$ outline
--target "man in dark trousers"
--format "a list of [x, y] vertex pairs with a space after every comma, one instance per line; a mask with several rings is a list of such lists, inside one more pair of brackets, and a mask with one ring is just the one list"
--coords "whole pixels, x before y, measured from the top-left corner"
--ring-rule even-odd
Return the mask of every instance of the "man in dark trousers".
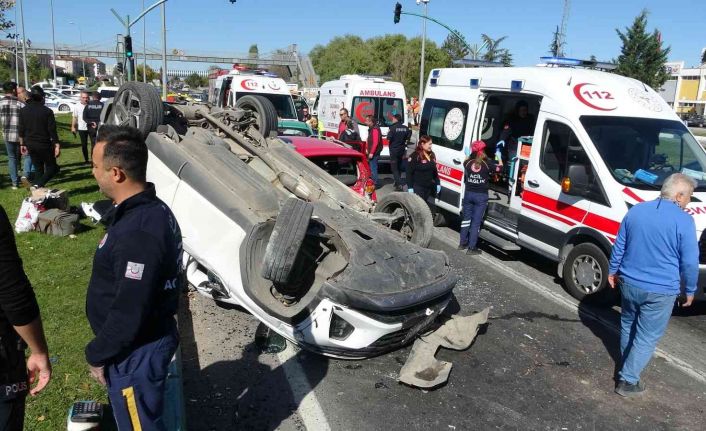
[[[51, 368], [38, 305], [31, 285], [24, 272], [21, 260], [18, 253], [11, 224], [4, 210], [0, 205], [0, 431], [22, 431], [24, 421], [25, 399], [28, 392], [33, 396], [42, 391], [51, 378]], [[28, 345], [31, 353], [25, 364], [25, 349]], [[33, 389], [28, 385], [37, 382]]]
[[139, 131], [133, 128], [103, 125], [93, 151], [93, 173], [102, 193], [112, 200], [115, 205], [107, 215], [107, 232], [96, 249], [86, 303], [87, 316], [95, 336], [86, 347], [85, 354], [92, 376], [100, 383], [106, 386], [119, 430], [165, 430], [162, 416], [167, 369], [179, 343], [175, 319], [180, 291], [183, 281], [181, 232], [173, 213], [156, 195], [154, 185], [146, 182], [147, 147]]
[[87, 126], [88, 135], [91, 142], [91, 154], [94, 145], [95, 147], [97, 131], [100, 124], [100, 118], [104, 105], [101, 101], [101, 95], [98, 91], [92, 93], [92, 98], [85, 107], [83, 111], [83, 119]]
[[699, 247], [695, 233], [696, 229], [693, 217], [685, 212], [697, 183], [693, 178], [680, 173], [671, 175], [664, 181], [659, 198], [651, 201], [639, 203], [631, 208], [623, 219], [611, 253], [608, 281], [611, 288], [619, 287], [621, 295], [621, 334], [620, 339], [621, 361], [615, 393], [625, 397], [638, 396], [646, 390], [641, 378], [641, 374], [651, 358], [658, 342], [664, 333], [676, 301], [683, 288], [685, 296], [679, 305], [687, 307], [692, 304], [699, 276]]
[[54, 114], [48, 107], [44, 106], [45, 92], [39, 87], [32, 87], [27, 105], [20, 110], [18, 132], [21, 147], [25, 147], [31, 158], [36, 171], [33, 188], [44, 187], [59, 171], [56, 159], [60, 154], [60, 146]]
[[401, 114], [397, 113], [395, 116], [396, 122], [390, 126], [387, 137], [389, 145], [391, 169], [394, 177], [394, 191], [402, 191], [401, 173], [403, 160], [406, 154], [408, 141], [409, 141], [412, 132], [410, 128], [403, 124], [403, 118]]
[[377, 189], [381, 186], [378, 183], [378, 161], [383, 148], [383, 138], [381, 130], [379, 126], [375, 121], [372, 115], [368, 115], [366, 118], [366, 126], [368, 127], [367, 150], [368, 159], [371, 171], [371, 175]]

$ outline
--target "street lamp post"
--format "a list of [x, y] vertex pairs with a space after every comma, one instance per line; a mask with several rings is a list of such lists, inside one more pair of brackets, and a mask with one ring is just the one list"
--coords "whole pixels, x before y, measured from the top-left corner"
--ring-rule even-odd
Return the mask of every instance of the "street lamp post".
[[420, 103], [423, 98], [424, 84], [425, 52], [426, 28], [426, 20], [428, 13], [428, 4], [430, 0], [417, 0], [416, 2], [417, 4], [424, 3], [424, 15], [425, 19], [422, 20], [422, 33], [421, 52], [419, 90], [419, 97]]
[[[79, 33], [79, 37], [81, 46], [83, 46], [82, 36], [81, 25], [73, 21], [70, 21], [69, 24], [72, 25], [76, 25], [78, 29]], [[83, 77], [87, 79], [86, 72], [85, 63], [85, 59], [82, 55], [81, 61], [82, 59], [82, 65]]]
[[[143, 20], [143, 82], [145, 83], [147, 82], [146, 78], [147, 70], [146, 72], [147, 64], [146, 42], [146, 20]], [[146, 1], [142, 0], [142, 7], [144, 11], [145, 6], [145, 2]]]
[[19, 52], [18, 39], [19, 35], [17, 25], [17, 8], [15, 8], [15, 33], [13, 34], [14, 42], [15, 50], [14, 48], [15, 54], [15, 81], [18, 85], [19, 83]]
[[55, 39], [54, 15], [53, 2], [54, 0], [50, 0], [51, 23], [52, 41], [52, 60], [53, 72], [54, 84], [56, 87], [57, 83], [56, 60]]
[[26, 45], [26, 40], [24, 20], [23, 9], [23, 0], [19, 0], [20, 10], [20, 16], [22, 31], [22, 44], [23, 64], [23, 68], [25, 88], [29, 89], [29, 83], [27, 66]]

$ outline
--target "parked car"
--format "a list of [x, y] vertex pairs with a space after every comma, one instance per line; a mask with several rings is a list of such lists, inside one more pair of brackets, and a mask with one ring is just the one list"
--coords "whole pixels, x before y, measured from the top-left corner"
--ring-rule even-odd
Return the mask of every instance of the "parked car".
[[182, 229], [187, 281], [201, 294], [215, 300], [243, 307], [280, 335], [311, 351], [334, 357], [365, 358], [393, 350], [414, 340], [417, 334], [427, 329], [450, 301], [456, 279], [444, 252], [427, 249], [433, 229], [430, 210], [422, 199], [410, 193], [391, 193], [375, 204], [354, 191], [296, 151], [306, 151], [313, 157], [318, 146], [305, 147], [269, 135], [278, 128], [276, 110], [266, 97], [254, 95], [242, 96], [233, 106], [222, 109], [201, 105], [170, 105], [168, 116], [182, 119], [165, 126], [164, 106], [155, 90], [140, 83], [130, 82], [121, 87], [107, 110], [107, 124], [133, 125], [145, 134], [149, 155], [146, 179], [154, 184], [159, 197], [172, 209]]
[[45, 92], [45, 105], [51, 109], [55, 112], [62, 113], [67, 113], [72, 111], [74, 106], [80, 103], [66, 96], [49, 92]]
[[289, 136], [280, 136], [280, 140], [293, 146], [297, 152], [313, 162], [332, 176], [362, 196], [376, 202], [375, 184], [371, 177], [371, 172], [368, 160], [365, 155], [353, 148], [339, 141], [325, 140], [311, 137]]
[[312, 136], [316, 136], [308, 124], [305, 122], [294, 120], [278, 120], [277, 127], [279, 136], [300, 136], [305, 137]]
[[702, 115], [692, 115], [694, 116], [687, 117], [685, 120], [687, 127], [704, 127], [706, 124], [706, 118]]

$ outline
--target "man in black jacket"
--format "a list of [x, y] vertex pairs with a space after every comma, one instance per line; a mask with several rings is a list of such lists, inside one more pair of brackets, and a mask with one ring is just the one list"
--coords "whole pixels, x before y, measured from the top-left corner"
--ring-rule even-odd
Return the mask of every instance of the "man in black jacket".
[[95, 147], [97, 131], [100, 124], [100, 118], [104, 105], [101, 101], [101, 95], [98, 91], [92, 93], [92, 100], [89, 101], [83, 111], [83, 119], [87, 125], [88, 133], [91, 143], [91, 154], [94, 145]]
[[[17, 249], [11, 225], [4, 210], [0, 205], [0, 431], [19, 431], [23, 430], [25, 399], [28, 392], [32, 395], [39, 393], [47, 384], [51, 377], [51, 368], [38, 305], [30, 283], [25, 274]], [[25, 349], [28, 345], [31, 350], [31, 354], [25, 364]], [[38, 384], [30, 390], [29, 385], [34, 382]]]
[[402, 187], [401, 176], [403, 159], [406, 154], [407, 149], [407, 145], [412, 133], [410, 128], [403, 124], [403, 116], [399, 113], [395, 115], [396, 122], [390, 126], [387, 137], [389, 144], [391, 171], [392, 170], [394, 180], [394, 191], [402, 191]]
[[21, 148], [25, 147], [28, 152], [37, 171], [33, 188], [44, 187], [59, 171], [56, 159], [60, 154], [60, 145], [56, 125], [54, 113], [44, 105], [44, 91], [39, 87], [32, 87], [29, 100], [26, 106], [20, 110], [18, 130]]
[[92, 375], [99, 383], [106, 385], [119, 429], [163, 430], [162, 413], [167, 369], [179, 341], [175, 319], [180, 289], [183, 281], [181, 232], [173, 213], [156, 195], [154, 185], [146, 183], [147, 149], [140, 132], [134, 128], [103, 125], [93, 151], [93, 174], [101, 190], [116, 206], [106, 215], [108, 228], [95, 253], [92, 274], [87, 294], [86, 309], [88, 319], [95, 336], [86, 347], [85, 354]]

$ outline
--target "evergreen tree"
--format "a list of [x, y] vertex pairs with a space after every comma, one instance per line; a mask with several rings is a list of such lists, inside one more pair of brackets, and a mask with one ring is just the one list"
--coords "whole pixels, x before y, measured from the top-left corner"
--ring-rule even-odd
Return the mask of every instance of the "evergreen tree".
[[706, 62], [706, 49], [705, 47], [702, 51], [701, 56], [701, 64], [705, 64]]
[[440, 48], [445, 51], [452, 60], [459, 60], [465, 58], [469, 53], [468, 49], [466, 46], [465, 41], [460, 40], [458, 37], [451, 33], [449, 33]]
[[557, 26], [555, 31], [553, 32], [552, 41], [549, 47], [550, 48], [549, 52], [551, 53], [553, 57], [557, 57], [561, 56], [563, 49], [563, 44], [561, 41], [559, 27]]
[[658, 30], [654, 30], [651, 34], [647, 32], [647, 10], [643, 10], [635, 19], [631, 27], [627, 27], [624, 33], [617, 29], [615, 29], [623, 44], [620, 55], [617, 60], [616, 74], [634, 78], [641, 81], [655, 89], [660, 89], [669, 77], [665, 67], [671, 47], [662, 48], [661, 36]]
[[503, 65], [505, 67], [512, 67], [513, 63], [513, 56], [508, 49], [504, 49], [501, 55], [499, 60]]

